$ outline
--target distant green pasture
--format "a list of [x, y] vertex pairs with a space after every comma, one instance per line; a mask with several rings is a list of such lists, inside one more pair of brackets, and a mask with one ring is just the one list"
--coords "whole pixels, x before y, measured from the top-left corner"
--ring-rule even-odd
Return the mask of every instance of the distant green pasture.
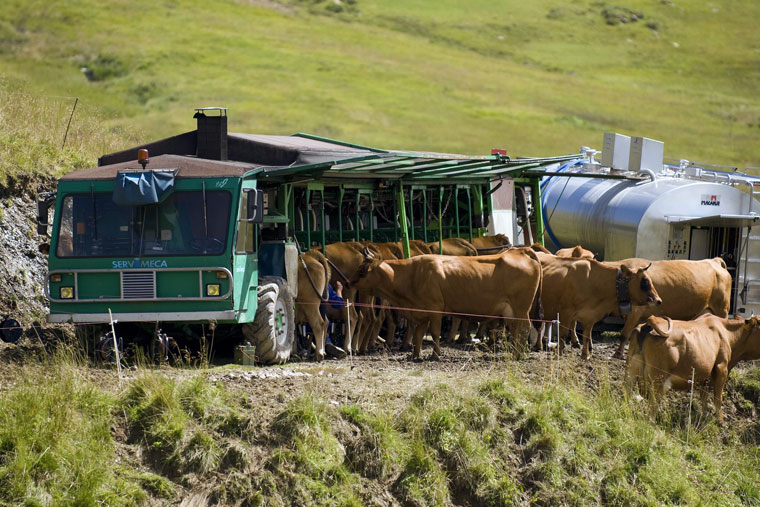
[[[664, 140], [666, 156], [738, 166], [760, 166], [760, 41], [756, 29], [760, 4], [752, 1], [673, 2], [640, 0], [609, 4], [585, 0], [535, 2], [367, 0], [343, 1], [343, 12], [328, 12], [329, 1], [213, 0], [147, 0], [39, 2], [9, 0], [0, 12], [0, 75], [6, 91], [80, 98], [82, 106], [97, 109], [108, 127], [119, 127], [138, 140], [150, 140], [193, 129], [192, 108], [219, 105], [230, 108], [230, 131], [285, 134], [303, 131], [373, 146], [481, 154], [502, 146], [517, 155], [549, 155], [576, 152], [581, 144], [600, 148], [603, 131], [610, 130]], [[632, 13], [643, 14], [636, 22], [607, 24]], [[81, 68], [86, 67], [94, 80], [88, 80]]]

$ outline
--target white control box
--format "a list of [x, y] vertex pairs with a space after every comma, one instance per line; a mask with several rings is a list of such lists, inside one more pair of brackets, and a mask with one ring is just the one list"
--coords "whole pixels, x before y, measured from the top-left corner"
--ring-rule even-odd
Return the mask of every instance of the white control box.
[[643, 137], [632, 137], [631, 139], [628, 170], [639, 172], [644, 169], [648, 169], [658, 173], [662, 172], [663, 167], [664, 149], [664, 143], [659, 141]]
[[631, 138], [621, 134], [610, 132], [605, 132], [603, 137], [601, 166], [621, 170], [627, 170], [629, 165], [629, 157]]

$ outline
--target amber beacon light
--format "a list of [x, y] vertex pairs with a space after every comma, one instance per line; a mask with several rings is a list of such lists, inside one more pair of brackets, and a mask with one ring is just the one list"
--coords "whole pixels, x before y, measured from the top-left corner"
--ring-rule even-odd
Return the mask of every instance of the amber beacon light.
[[149, 153], [147, 149], [141, 149], [139, 150], [138, 151], [138, 161], [144, 169], [147, 164], [148, 164], [149, 160]]

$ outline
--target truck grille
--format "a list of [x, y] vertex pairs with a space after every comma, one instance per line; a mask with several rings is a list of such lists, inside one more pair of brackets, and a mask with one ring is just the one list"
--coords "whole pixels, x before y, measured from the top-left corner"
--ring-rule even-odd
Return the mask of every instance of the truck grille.
[[122, 299], [151, 299], [155, 298], [155, 281], [154, 272], [123, 272], [121, 280]]

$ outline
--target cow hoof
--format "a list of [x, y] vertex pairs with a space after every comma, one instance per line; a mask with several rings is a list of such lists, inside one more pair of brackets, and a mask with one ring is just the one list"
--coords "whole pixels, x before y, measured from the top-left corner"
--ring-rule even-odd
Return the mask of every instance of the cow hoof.
[[624, 357], [624, 353], [619, 350], [617, 350], [611, 357], [611, 358], [616, 359], [623, 359]]
[[411, 361], [415, 363], [421, 363], [423, 362], [421, 357], [417, 356], [419, 357], [411, 357], [410, 360]]
[[572, 342], [571, 344], [572, 348], [581, 348], [581, 346], [580, 342]]
[[435, 354], [431, 354], [428, 359], [430, 360], [428, 361], [441, 361], [441, 357], [439, 355]]

